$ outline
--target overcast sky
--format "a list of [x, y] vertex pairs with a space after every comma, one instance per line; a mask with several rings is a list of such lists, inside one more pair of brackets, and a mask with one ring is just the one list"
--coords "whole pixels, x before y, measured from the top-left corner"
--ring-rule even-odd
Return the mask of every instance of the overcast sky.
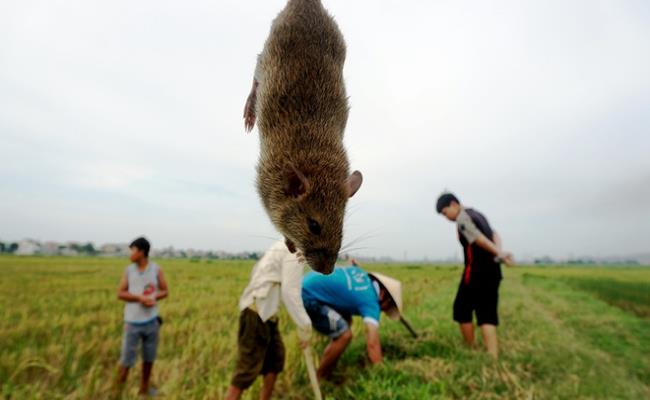
[[[650, 225], [650, 3], [646, 1], [436, 1], [324, 0], [324, 4], [336, 18], [348, 44], [345, 74], [351, 109], [345, 140], [353, 168], [363, 171], [365, 183], [351, 203], [345, 242], [362, 237], [356, 254], [439, 258], [461, 254], [453, 225], [435, 214], [435, 198], [445, 189], [454, 190], [464, 204], [482, 210], [516, 256], [606, 255], [648, 252]], [[0, 3], [0, 241], [29, 237], [44, 240], [90, 240], [96, 243], [123, 242], [145, 233], [155, 245], [229, 250], [264, 249], [277, 234], [262, 209], [253, 183], [259, 148], [258, 131], [245, 135], [241, 116], [257, 54], [261, 49], [272, 20], [285, 1], [51, 1], [11, 0]]]

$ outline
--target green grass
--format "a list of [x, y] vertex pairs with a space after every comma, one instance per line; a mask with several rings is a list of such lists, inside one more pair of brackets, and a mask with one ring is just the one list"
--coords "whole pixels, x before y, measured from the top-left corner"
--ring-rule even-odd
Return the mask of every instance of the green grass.
[[[403, 281], [405, 313], [421, 336], [414, 341], [399, 324], [383, 319], [381, 333], [385, 362], [377, 367], [367, 363], [360, 320], [353, 322], [354, 341], [339, 363], [332, 381], [321, 385], [327, 399], [409, 399], [454, 398], [463, 399], [532, 398], [555, 399], [597, 398], [650, 399], [650, 268], [518, 268], [506, 270], [501, 292], [500, 361], [494, 362], [482, 351], [463, 347], [457, 327], [451, 320], [451, 306], [461, 271], [455, 267], [375, 265], [366, 267], [395, 277]], [[34, 258], [0, 257], [0, 397], [11, 399], [80, 399], [109, 398], [119, 356], [122, 328], [122, 303], [116, 299], [116, 287], [126, 260], [91, 258]], [[153, 379], [165, 399], [220, 399], [225, 391], [234, 365], [238, 314], [237, 301], [249, 277], [251, 262], [161, 260], [171, 288], [171, 297], [160, 304], [165, 321]], [[292, 323], [284, 311], [279, 315], [288, 357], [285, 372], [280, 375], [276, 389], [277, 399], [310, 399], [310, 387]], [[139, 377], [137, 371], [130, 378], [127, 398], [134, 398]], [[244, 395], [248, 400], [259, 397], [259, 381]], [[319, 354], [326, 344], [325, 338], [318, 337], [314, 346]]]
[[650, 284], [646, 282], [620, 282], [615, 280], [589, 279], [573, 279], [570, 282], [579, 289], [591, 292], [603, 300], [624, 310], [629, 311], [641, 317], [648, 319], [650, 318]]

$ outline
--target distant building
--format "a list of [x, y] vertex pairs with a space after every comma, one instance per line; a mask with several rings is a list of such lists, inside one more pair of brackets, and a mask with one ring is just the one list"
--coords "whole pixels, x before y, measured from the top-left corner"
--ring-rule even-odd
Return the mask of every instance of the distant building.
[[40, 253], [46, 255], [58, 255], [59, 253], [60, 248], [60, 244], [56, 242], [49, 241], [42, 244], [41, 243], [41, 248]]
[[180, 250], [176, 250], [171, 246], [161, 248], [155, 248], [151, 250], [151, 256], [157, 258], [180, 258], [184, 257], [184, 253]]
[[541, 265], [546, 265], [555, 264], [555, 260], [548, 256], [541, 256], [543, 257], [536, 258], [533, 260], [534, 264]]
[[189, 248], [191, 249], [186, 250], [185, 255], [186, 253], [186, 257], [191, 258], [203, 258], [205, 254], [205, 252], [201, 250], [197, 250], [193, 249]]
[[129, 246], [125, 242], [121, 244], [106, 244], [102, 245], [99, 249], [100, 254], [104, 256], [109, 256], [120, 257], [125, 256], [129, 254]]
[[76, 249], [69, 247], [65, 246], [61, 248], [60, 247], [59, 253], [60, 255], [67, 256], [77, 256], [80, 254], [79, 253]]
[[30, 239], [26, 239], [18, 242], [18, 248], [15, 253], [17, 255], [22, 255], [27, 256], [32, 255], [39, 254], [41, 250], [41, 246], [39, 242]]

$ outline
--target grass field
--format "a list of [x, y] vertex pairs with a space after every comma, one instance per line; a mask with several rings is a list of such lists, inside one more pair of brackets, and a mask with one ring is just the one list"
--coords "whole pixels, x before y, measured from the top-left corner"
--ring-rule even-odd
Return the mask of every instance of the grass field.
[[[500, 361], [494, 362], [483, 352], [465, 348], [451, 319], [451, 305], [460, 274], [459, 267], [372, 265], [366, 269], [379, 271], [403, 280], [405, 313], [421, 336], [414, 341], [399, 324], [384, 319], [381, 332], [385, 363], [375, 368], [367, 364], [360, 321], [353, 323], [354, 341], [340, 362], [333, 381], [321, 385], [327, 399], [531, 398], [548, 399], [600, 398], [605, 399], [650, 399], [650, 268], [520, 268], [506, 270], [501, 292]], [[120, 349], [122, 305], [116, 298], [116, 287], [126, 260], [91, 258], [34, 258], [0, 257], [0, 385], [2, 397], [10, 399], [109, 399]], [[172, 295], [160, 305], [165, 320], [153, 380], [165, 399], [219, 399], [227, 388], [235, 357], [238, 297], [246, 284], [252, 262], [198, 262], [167, 260], [160, 262], [166, 273]], [[292, 324], [283, 309], [280, 316], [287, 353], [287, 366], [276, 387], [277, 399], [309, 399], [309, 384]], [[126, 398], [135, 397], [139, 372], [131, 375]], [[259, 381], [244, 398], [258, 398]], [[327, 342], [320, 337], [314, 346], [319, 354]]]

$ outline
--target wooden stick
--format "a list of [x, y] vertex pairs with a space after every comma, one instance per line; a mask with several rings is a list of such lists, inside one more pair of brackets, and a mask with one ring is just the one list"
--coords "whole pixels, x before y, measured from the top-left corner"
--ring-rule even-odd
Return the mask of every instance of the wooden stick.
[[310, 347], [306, 347], [303, 351], [304, 356], [310, 381], [314, 394], [314, 398], [317, 400], [322, 400], [322, 397], [318, 381], [316, 374], [314, 363], [314, 359], [312, 355]]

